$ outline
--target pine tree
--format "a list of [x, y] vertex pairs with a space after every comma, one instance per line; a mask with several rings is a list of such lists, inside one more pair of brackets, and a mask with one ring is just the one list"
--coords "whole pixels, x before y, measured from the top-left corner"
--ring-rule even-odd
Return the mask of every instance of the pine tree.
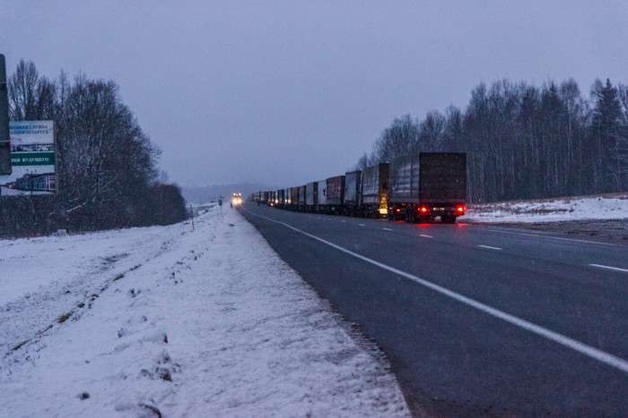
[[592, 128], [592, 142], [594, 146], [595, 160], [595, 179], [597, 192], [613, 192], [621, 189], [621, 176], [622, 168], [620, 164], [619, 152], [622, 110], [617, 88], [613, 87], [608, 78], [605, 84], [594, 87], [593, 94], [596, 100], [593, 112]]

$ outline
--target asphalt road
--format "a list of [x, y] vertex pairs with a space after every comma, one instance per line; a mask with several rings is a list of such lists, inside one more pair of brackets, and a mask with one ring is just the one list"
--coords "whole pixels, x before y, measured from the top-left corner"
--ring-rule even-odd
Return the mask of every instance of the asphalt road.
[[418, 416], [628, 416], [628, 246], [495, 226], [426, 224], [414, 225], [390, 221], [296, 213], [249, 204], [240, 211], [262, 234], [279, 255], [343, 316], [376, 342], [386, 354], [414, 413]]

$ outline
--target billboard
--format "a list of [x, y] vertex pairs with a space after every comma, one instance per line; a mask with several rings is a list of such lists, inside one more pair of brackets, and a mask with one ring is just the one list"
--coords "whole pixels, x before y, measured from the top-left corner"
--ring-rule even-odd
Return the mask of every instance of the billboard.
[[55, 158], [54, 121], [9, 121], [11, 175], [0, 175], [0, 195], [5, 196], [31, 194], [53, 194], [56, 190]]

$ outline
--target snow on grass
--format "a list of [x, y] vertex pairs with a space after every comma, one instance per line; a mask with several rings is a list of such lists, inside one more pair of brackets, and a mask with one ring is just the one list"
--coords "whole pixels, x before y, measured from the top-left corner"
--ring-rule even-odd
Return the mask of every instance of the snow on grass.
[[142, 228], [76, 236], [0, 241], [0, 285], [5, 289], [0, 304], [0, 416], [89, 416], [94, 417], [185, 416], [409, 416], [400, 389], [379, 355], [351, 336], [339, 320], [294, 271], [281, 261], [254, 228], [233, 210], [225, 210], [222, 217], [215, 208], [195, 220], [195, 230], [189, 222], [166, 227]]
[[469, 212], [460, 220], [474, 222], [492, 222], [517, 223], [550, 222], [601, 219], [628, 219], [628, 194], [616, 194], [587, 197], [547, 199], [541, 200], [504, 202], [485, 204], [478, 204], [470, 205]]

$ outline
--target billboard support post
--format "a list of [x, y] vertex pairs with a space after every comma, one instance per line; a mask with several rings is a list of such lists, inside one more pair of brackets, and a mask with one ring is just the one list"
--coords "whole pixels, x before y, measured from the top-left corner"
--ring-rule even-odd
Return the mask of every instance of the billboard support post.
[[5, 58], [3, 54], [0, 54], [0, 175], [9, 175], [12, 171], [11, 167], [10, 150], [9, 119], [8, 96], [8, 90], [6, 72]]

